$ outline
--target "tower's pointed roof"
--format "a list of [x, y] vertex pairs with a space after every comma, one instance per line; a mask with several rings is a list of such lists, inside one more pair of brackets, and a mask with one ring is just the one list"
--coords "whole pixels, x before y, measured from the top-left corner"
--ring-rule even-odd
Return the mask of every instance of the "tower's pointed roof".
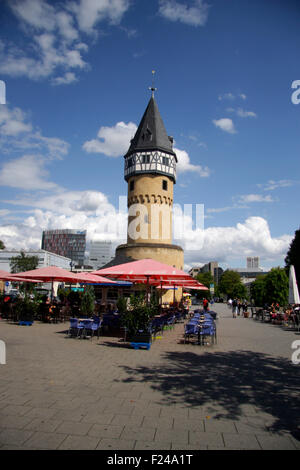
[[157, 105], [153, 95], [152, 95], [140, 123], [135, 135], [131, 142], [129, 149], [125, 157], [127, 157], [131, 154], [137, 152], [155, 150], [160, 150], [176, 156], [173, 150], [173, 139], [168, 136]]

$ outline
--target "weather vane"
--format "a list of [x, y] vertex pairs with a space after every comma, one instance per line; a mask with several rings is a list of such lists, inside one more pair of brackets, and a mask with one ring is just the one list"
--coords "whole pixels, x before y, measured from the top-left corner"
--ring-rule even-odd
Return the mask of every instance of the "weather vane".
[[155, 70], [152, 70], [152, 87], [148, 87], [150, 88], [148, 89], [152, 91], [152, 97], [154, 97], [154, 92], [158, 89], [154, 87], [154, 78]]

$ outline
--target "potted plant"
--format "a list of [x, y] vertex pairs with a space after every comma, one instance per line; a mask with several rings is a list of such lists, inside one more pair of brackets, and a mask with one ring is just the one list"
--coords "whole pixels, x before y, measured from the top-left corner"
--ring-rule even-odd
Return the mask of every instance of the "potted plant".
[[121, 315], [125, 313], [127, 310], [127, 298], [125, 297], [119, 297], [116, 303], [116, 308], [117, 306], [118, 311]]
[[92, 286], [88, 286], [85, 290], [82, 296], [80, 306], [80, 310], [83, 315], [88, 317], [93, 315], [95, 310], [95, 296], [94, 289]]
[[145, 301], [144, 295], [139, 296], [130, 296], [130, 304], [126, 311], [122, 314], [122, 324], [127, 330], [127, 337], [130, 342], [135, 343], [151, 343], [152, 339], [152, 335], [150, 329], [150, 321], [153, 316], [154, 312], [154, 308], [151, 302], [148, 306]]
[[21, 298], [17, 301], [15, 309], [16, 311], [16, 315], [19, 320], [19, 324], [22, 325], [30, 325], [34, 322], [35, 314], [37, 310], [37, 303], [31, 299], [30, 298], [29, 296], [25, 295], [24, 299]]

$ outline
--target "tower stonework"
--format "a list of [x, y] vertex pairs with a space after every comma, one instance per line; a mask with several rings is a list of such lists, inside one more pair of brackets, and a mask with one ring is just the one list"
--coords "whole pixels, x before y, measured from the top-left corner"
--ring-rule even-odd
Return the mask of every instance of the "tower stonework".
[[184, 260], [183, 249], [179, 246], [172, 244], [172, 220], [173, 198], [173, 187], [176, 182], [176, 170], [177, 158], [173, 148], [173, 139], [167, 135], [153, 92], [134, 137], [124, 158], [124, 177], [128, 185], [128, 220], [127, 243], [116, 248], [116, 261], [121, 259], [135, 260], [149, 258], [171, 265], [179, 269], [183, 269]]

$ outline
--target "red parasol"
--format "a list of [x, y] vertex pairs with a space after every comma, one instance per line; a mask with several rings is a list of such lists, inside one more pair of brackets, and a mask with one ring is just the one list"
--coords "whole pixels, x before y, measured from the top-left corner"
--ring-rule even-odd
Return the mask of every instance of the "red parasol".
[[19, 278], [34, 279], [38, 279], [44, 282], [52, 282], [51, 297], [53, 297], [53, 282], [57, 281], [58, 282], [64, 282], [75, 283], [79, 282], [79, 278], [78, 278], [77, 274], [55, 266], [48, 266], [50, 267], [38, 268], [33, 270], [17, 273], [16, 276], [12, 275], [13, 278], [17, 277]]
[[22, 272], [11, 276], [32, 279], [38, 279], [44, 282], [51, 282], [55, 281], [62, 282], [78, 282], [78, 278], [76, 278], [76, 274], [61, 268], [54, 266], [48, 266], [50, 267], [38, 268], [33, 270]]
[[0, 270], [0, 280], [16, 282], [30, 282], [35, 283], [42, 282], [42, 281], [35, 279], [28, 279], [20, 277], [18, 277], [18, 272], [17, 274], [13, 274], [3, 270]]
[[78, 278], [78, 282], [84, 284], [99, 284], [112, 285], [112, 286], [117, 284], [117, 282], [106, 278], [101, 276], [98, 276], [94, 274], [87, 272], [81, 272], [83, 273], [78, 273], [76, 274], [76, 278]]
[[[169, 265], [161, 263], [149, 258], [144, 259], [118, 265], [96, 271], [93, 274], [104, 276], [117, 279], [133, 281], [133, 282], [138, 283], [147, 284], [147, 291], [151, 284], [155, 286], [166, 284], [181, 286], [185, 284], [194, 284], [195, 280], [188, 274], [181, 270]], [[148, 302], [149, 295], [147, 295], [147, 300]]]
[[109, 278], [128, 280], [138, 282], [158, 281], [179, 280], [179, 279], [189, 281], [194, 279], [192, 277], [183, 271], [169, 265], [161, 263], [149, 258], [144, 259], [106, 268], [91, 273], [93, 274], [111, 277]]

